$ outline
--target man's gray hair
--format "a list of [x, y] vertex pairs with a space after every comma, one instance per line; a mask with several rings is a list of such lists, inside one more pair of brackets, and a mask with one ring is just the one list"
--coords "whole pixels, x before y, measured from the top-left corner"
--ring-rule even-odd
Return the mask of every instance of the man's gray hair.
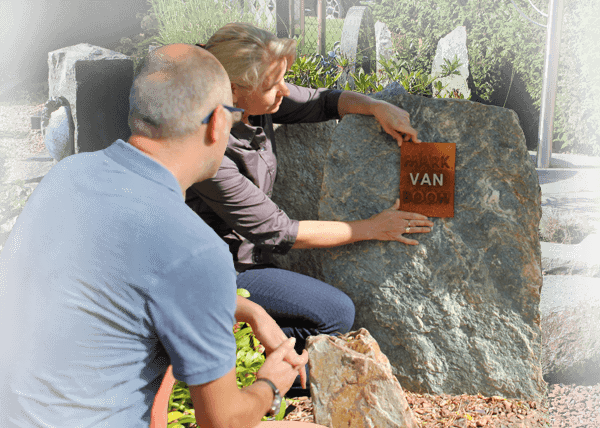
[[133, 134], [149, 136], [148, 125], [153, 131], [153, 135], [163, 138], [179, 137], [190, 134], [198, 130], [202, 120], [219, 102], [213, 95], [214, 89], [229, 88], [225, 72], [217, 61], [197, 47], [190, 45], [190, 54], [176, 59], [164, 54], [158, 49], [149, 53], [140, 72], [134, 80], [130, 93], [129, 125]]

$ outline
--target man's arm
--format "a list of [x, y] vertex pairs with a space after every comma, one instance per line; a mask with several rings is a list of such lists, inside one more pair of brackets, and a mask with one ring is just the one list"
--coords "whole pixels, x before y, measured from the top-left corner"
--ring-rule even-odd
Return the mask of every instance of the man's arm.
[[259, 382], [242, 389], [238, 388], [236, 382], [235, 367], [224, 376], [206, 384], [189, 386], [191, 396], [195, 411], [196, 420], [199, 427], [208, 428], [254, 427], [259, 423], [264, 415], [269, 411], [273, 398], [273, 392], [266, 382]]
[[[199, 427], [206, 428], [249, 428], [257, 426], [262, 418], [269, 410], [273, 401], [273, 392], [266, 382], [257, 382], [240, 390], [236, 385], [235, 369], [233, 369], [220, 378], [208, 383], [200, 385], [190, 385], [189, 388], [195, 411], [195, 416]], [[258, 379], [263, 378], [271, 380], [279, 390], [282, 396], [288, 391], [296, 377], [298, 368], [291, 365], [283, 359], [292, 350], [296, 340], [290, 337], [269, 356], [257, 374]], [[305, 365], [308, 360], [308, 353], [304, 351], [300, 364]]]
[[241, 296], [237, 296], [237, 305], [235, 309], [235, 320], [238, 322], [244, 322], [250, 324], [250, 327], [254, 325], [256, 319], [265, 311], [261, 306], [246, 298]]

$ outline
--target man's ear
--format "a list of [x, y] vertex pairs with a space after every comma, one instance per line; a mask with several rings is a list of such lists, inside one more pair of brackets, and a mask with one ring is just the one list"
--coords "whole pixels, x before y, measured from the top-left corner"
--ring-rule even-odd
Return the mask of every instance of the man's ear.
[[207, 131], [207, 144], [211, 146], [221, 141], [224, 133], [229, 134], [230, 126], [229, 119], [228, 121], [227, 113], [222, 105], [218, 105], [213, 114], [208, 124]]

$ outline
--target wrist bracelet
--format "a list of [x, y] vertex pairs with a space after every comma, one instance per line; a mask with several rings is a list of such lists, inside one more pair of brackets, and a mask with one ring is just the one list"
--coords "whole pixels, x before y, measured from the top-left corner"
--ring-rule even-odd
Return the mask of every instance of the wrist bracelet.
[[273, 382], [268, 379], [264, 378], [258, 378], [255, 382], [261, 381], [265, 382], [270, 386], [273, 391], [274, 397], [272, 405], [270, 409], [270, 413], [273, 415], [277, 415], [279, 413], [281, 405], [282, 398], [278, 389]]
[[268, 379], [264, 378], [258, 378], [255, 382], [261, 381], [265, 382], [270, 386], [273, 391], [273, 394], [276, 395], [280, 395], [280, 393], [278, 389], [273, 382]]

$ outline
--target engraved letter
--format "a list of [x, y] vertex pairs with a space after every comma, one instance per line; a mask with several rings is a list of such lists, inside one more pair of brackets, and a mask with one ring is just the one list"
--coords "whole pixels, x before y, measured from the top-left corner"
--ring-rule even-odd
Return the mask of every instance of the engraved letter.
[[436, 185], [436, 181], [438, 182], [440, 186], [443, 186], [443, 174], [440, 174], [439, 178], [437, 174], [433, 174], [433, 183], [434, 187]]
[[422, 180], [420, 184], [422, 185], [426, 184], [430, 186], [431, 186], [431, 181], [428, 174], [426, 173], [425, 173]]
[[424, 198], [424, 194], [420, 191], [417, 191], [413, 193], [413, 203], [417, 204], [421, 204], [423, 202]]
[[448, 164], [446, 162], [449, 158], [449, 156], [442, 156], [441, 159], [441, 168], [450, 168]]
[[438, 203], [441, 204], [448, 204], [450, 203], [449, 198], [449, 194], [446, 192], [438, 194]]
[[413, 185], [416, 185], [417, 183], [418, 178], [420, 173], [418, 173], [417, 172], [416, 177], [413, 178], [413, 173], [410, 173], [410, 177]]
[[416, 167], [417, 165], [416, 159], [414, 157], [408, 156], [407, 156], [405, 160], [404, 165], [406, 167]]

